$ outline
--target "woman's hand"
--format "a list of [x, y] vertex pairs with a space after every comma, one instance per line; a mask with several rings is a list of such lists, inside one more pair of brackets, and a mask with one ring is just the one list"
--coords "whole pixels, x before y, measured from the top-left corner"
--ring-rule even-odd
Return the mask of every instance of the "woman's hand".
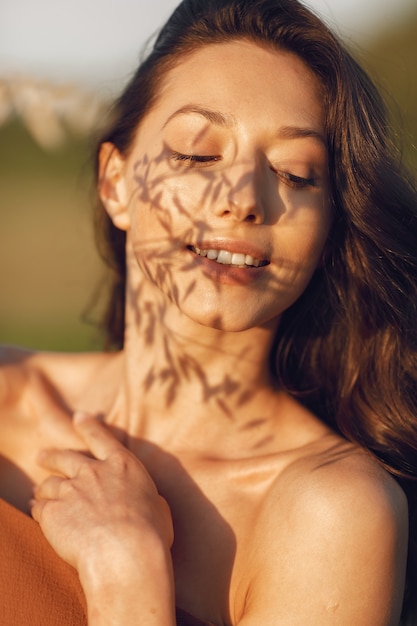
[[[131, 624], [135, 616], [144, 624], [170, 624], [170, 614], [174, 615], [172, 568], [170, 549], [173, 538], [171, 515], [166, 501], [158, 494], [155, 484], [140, 461], [129, 451], [96, 419], [83, 413], [74, 415], [74, 427], [86, 444], [86, 453], [69, 450], [48, 450], [41, 453], [39, 463], [53, 474], [35, 489], [31, 504], [33, 517], [38, 521], [46, 537], [58, 554], [78, 571], [87, 599], [89, 610], [95, 617], [89, 620], [90, 624], [120, 624]], [[113, 615], [118, 619], [111, 621]]]

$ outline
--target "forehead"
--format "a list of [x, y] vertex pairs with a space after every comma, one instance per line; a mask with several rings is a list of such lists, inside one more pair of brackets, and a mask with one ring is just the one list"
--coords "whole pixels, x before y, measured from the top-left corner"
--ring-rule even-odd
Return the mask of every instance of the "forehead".
[[284, 114], [295, 122], [322, 127], [324, 114], [322, 85], [310, 68], [297, 55], [284, 50], [273, 50], [248, 41], [243, 40], [219, 44], [206, 45], [181, 58], [177, 65], [167, 72], [161, 84], [159, 95], [155, 108], [167, 114], [190, 103], [198, 102], [232, 116], [249, 115], [261, 117], [274, 116]]

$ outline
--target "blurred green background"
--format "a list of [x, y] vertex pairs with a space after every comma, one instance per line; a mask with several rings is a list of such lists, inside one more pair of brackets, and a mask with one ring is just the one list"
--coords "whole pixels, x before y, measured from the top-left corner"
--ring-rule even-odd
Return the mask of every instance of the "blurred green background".
[[53, 150], [42, 149], [19, 120], [15, 119], [0, 128], [0, 207], [1, 215], [0, 238], [0, 343], [17, 344], [40, 349], [55, 350], [74, 350], [97, 349], [100, 345], [97, 331], [89, 319], [94, 313], [88, 311], [94, 293], [102, 275], [102, 266], [95, 249], [92, 225], [91, 190], [90, 143], [87, 138], [70, 135], [63, 145]]
[[[90, 166], [91, 142], [87, 135], [68, 131], [66, 141], [60, 146], [46, 151], [34, 140], [19, 116], [14, 116], [0, 126], [0, 343], [17, 344], [39, 349], [54, 350], [94, 350], [100, 348], [100, 338], [94, 323], [96, 312], [90, 308], [104, 273], [103, 265], [96, 254], [92, 226], [92, 178]], [[391, 108], [406, 161], [417, 174], [417, 80], [415, 68], [417, 63], [417, 5], [415, 12], [405, 20], [379, 33], [374, 39], [353, 47], [353, 53], [366, 67], [386, 95]]]

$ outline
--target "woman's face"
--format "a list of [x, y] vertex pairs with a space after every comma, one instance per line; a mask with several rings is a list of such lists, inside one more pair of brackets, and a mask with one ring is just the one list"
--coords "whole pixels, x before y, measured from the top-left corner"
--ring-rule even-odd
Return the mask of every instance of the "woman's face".
[[113, 152], [106, 175], [112, 189], [114, 221], [128, 231], [130, 281], [145, 281], [162, 293], [167, 305], [177, 307], [190, 318], [204, 325], [235, 331], [261, 325], [276, 318], [300, 296], [318, 266], [331, 223], [324, 130], [323, 98], [319, 81], [301, 60], [292, 53], [272, 51], [248, 42], [237, 41], [203, 47], [187, 57], [165, 77], [157, 103], [141, 123], [128, 156], [123, 159]]

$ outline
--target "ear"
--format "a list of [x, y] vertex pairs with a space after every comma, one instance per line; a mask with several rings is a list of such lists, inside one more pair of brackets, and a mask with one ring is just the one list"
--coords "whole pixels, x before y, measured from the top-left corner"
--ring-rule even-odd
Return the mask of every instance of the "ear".
[[128, 209], [128, 197], [124, 175], [125, 171], [125, 160], [115, 146], [109, 142], [105, 142], [100, 146], [99, 157], [99, 171], [98, 190], [100, 198], [106, 210], [114, 225], [119, 229], [127, 231], [130, 225], [130, 221]]

